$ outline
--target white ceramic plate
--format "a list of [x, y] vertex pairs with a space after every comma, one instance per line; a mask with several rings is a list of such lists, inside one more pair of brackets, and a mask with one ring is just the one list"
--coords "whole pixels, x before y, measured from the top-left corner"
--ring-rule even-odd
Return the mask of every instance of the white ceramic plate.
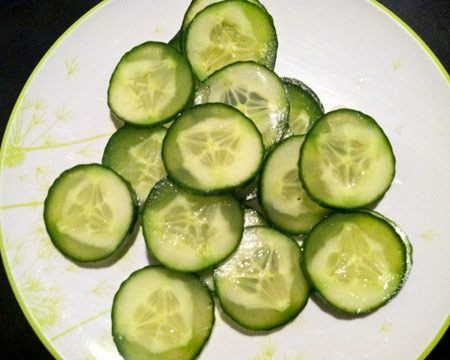
[[[266, 0], [264, 4], [273, 16], [279, 37], [279, 49], [276, 70], [279, 75], [300, 78], [317, 92], [327, 111], [340, 107], [354, 108], [372, 115], [382, 126], [392, 142], [397, 159], [397, 173], [393, 186], [376, 209], [396, 221], [409, 235], [414, 248], [414, 266], [405, 287], [392, 302], [371, 315], [351, 320], [339, 319], [324, 311], [312, 299], [297, 319], [281, 330], [260, 336], [247, 336], [230, 327], [219, 315], [211, 338], [201, 355], [201, 359], [409, 359], [425, 356], [448, 326], [450, 305], [450, 160], [450, 93], [448, 77], [421, 43], [397, 20], [374, 2], [357, 0], [300, 1]], [[114, 359], [119, 357], [111, 338], [110, 309], [113, 296], [120, 283], [134, 270], [149, 263], [141, 233], [124, 257], [109, 267], [80, 267], [67, 260], [54, 249], [47, 236], [42, 219], [43, 201], [49, 186], [60, 172], [76, 164], [100, 161], [104, 145], [114, 129], [106, 103], [108, 80], [121, 55], [133, 46], [148, 40], [168, 41], [178, 31], [188, 0], [111, 0], [90, 11], [55, 44], [32, 75], [16, 104], [2, 145], [0, 187], [0, 213], [3, 260], [18, 300], [36, 332], [55, 357], [69, 359]]]

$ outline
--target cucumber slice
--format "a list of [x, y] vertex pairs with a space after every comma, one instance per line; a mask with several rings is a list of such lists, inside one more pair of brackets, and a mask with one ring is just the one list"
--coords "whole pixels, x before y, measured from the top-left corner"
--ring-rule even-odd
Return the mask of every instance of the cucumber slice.
[[123, 126], [112, 135], [105, 148], [102, 161], [102, 164], [111, 168], [128, 180], [137, 194], [139, 203], [143, 204], [151, 189], [157, 181], [166, 176], [166, 172], [161, 155], [162, 143], [167, 130], [162, 126], [150, 129], [144, 128], [135, 128], [127, 126]]
[[344, 213], [334, 213], [315, 226], [304, 241], [303, 246], [304, 265], [306, 273], [314, 287], [325, 301], [337, 309], [349, 314], [362, 314], [374, 311], [383, 305], [398, 293], [405, 280], [408, 267], [407, 260], [407, 250], [405, 244], [392, 226], [382, 218], [363, 211]]
[[285, 140], [274, 149], [267, 158], [264, 164], [261, 172], [259, 188], [260, 202], [266, 216], [273, 225], [283, 231], [292, 234], [300, 234], [308, 231], [330, 211], [317, 204], [308, 197], [302, 186], [298, 173], [298, 162], [301, 146], [304, 140], [304, 136], [294, 136]]
[[408, 276], [412, 266], [413, 262], [413, 248], [409, 239], [407, 235], [400, 226], [393, 221], [382, 214], [376, 211], [367, 209], [363, 209], [360, 211], [365, 211], [372, 215], [376, 216], [389, 223], [394, 229], [404, 244], [406, 249], [406, 262], [405, 281]]
[[[198, 13], [208, 6], [218, 2], [225, 1], [223, 0], [192, 0], [184, 16], [182, 26], [182, 30], [185, 30], [187, 27]], [[257, 0], [246, 0], [248, 1], [259, 6], [263, 9], [265, 9], [264, 8], [261, 3]]]
[[206, 197], [190, 194], [167, 180], [162, 180], [152, 190], [145, 204], [142, 216], [143, 232], [148, 249], [153, 256], [166, 266], [181, 271], [199, 271], [214, 265], [228, 257], [238, 245], [242, 235], [244, 220], [243, 210], [237, 200], [232, 195], [210, 196]]
[[283, 325], [298, 315], [301, 310], [305, 305], [309, 296], [310, 287], [303, 275], [300, 263], [300, 248], [294, 240], [277, 231], [270, 228], [257, 226], [246, 228], [240, 245], [236, 252], [215, 270], [214, 275], [216, 292], [223, 311], [242, 327], [252, 330], [269, 330]]
[[227, 0], [210, 5], [196, 15], [187, 28], [184, 39], [184, 48], [185, 54], [199, 80], [203, 80], [211, 74], [229, 64], [239, 61], [254, 61], [270, 68], [274, 68], [278, 44], [276, 33], [272, 18], [267, 12], [260, 7], [245, 0]]
[[261, 136], [254, 124], [240, 112], [230, 106], [222, 104], [207, 104], [194, 107], [186, 111], [171, 125], [163, 142], [162, 155], [167, 172], [176, 183], [182, 186], [201, 193], [215, 193], [238, 187], [252, 180], [256, 175], [261, 166], [264, 152]]
[[194, 87], [193, 76], [189, 64], [185, 59], [173, 46], [158, 42], [147, 42], [133, 48], [121, 58], [112, 75], [108, 90], [108, 105], [113, 114], [118, 118], [133, 125], [144, 126], [149, 126], [169, 121], [174, 116], [187, 106], [191, 99]]
[[47, 231], [51, 240], [57, 249], [68, 258], [78, 262], [90, 262], [102, 260], [113, 254], [132, 231], [137, 217], [136, 202], [135, 194], [128, 183], [112, 170], [97, 164], [90, 164], [86, 165], [79, 165], [65, 171], [57, 178], [50, 188], [44, 204], [44, 219]]
[[277, 142], [280, 141], [287, 126], [289, 111], [289, 103], [284, 86], [280, 78], [272, 71], [263, 66], [253, 62], [239, 62], [228, 66], [215, 73], [201, 84], [196, 91], [194, 103], [199, 104], [210, 102], [219, 102], [228, 104], [236, 108], [241, 111], [253, 121], [262, 135], [265, 147], [268, 148]]
[[132, 274], [122, 283], [113, 300], [112, 315], [112, 332], [114, 341], [119, 351], [124, 358], [130, 360], [141, 360], [145, 359], [162, 360], [172, 359], [177, 360], [193, 359], [199, 354], [210, 335], [214, 322], [214, 302], [209, 292], [196, 275], [179, 273], [159, 266], [151, 266], [136, 271]]
[[317, 95], [304, 83], [296, 79], [284, 77], [282, 80], [287, 92], [290, 106], [289, 121], [289, 129], [288, 133], [292, 135], [304, 135], [310, 130], [315, 121], [324, 115], [324, 108]]
[[378, 124], [369, 116], [357, 111], [349, 109], [340, 109], [328, 113], [318, 120], [306, 136], [302, 149], [299, 162], [300, 177], [304, 187], [312, 199], [324, 206], [343, 209], [353, 209], [370, 205], [381, 198], [390, 186], [395, 174], [395, 159], [390, 142]]

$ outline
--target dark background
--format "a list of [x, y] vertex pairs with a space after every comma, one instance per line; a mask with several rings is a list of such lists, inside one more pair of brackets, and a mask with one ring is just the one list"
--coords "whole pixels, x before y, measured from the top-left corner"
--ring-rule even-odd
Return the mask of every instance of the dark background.
[[[23, 86], [36, 65], [50, 47], [65, 30], [87, 11], [101, 1], [95, 0], [40, 0], [16, 1], [0, 0], [0, 130], [2, 135], [15, 102]], [[448, 71], [450, 67], [450, 0], [382, 0], [379, 1], [402, 19], [424, 40]], [[41, 343], [27, 322], [14, 297], [5, 274], [2, 263], [0, 270], [0, 347], [3, 359], [51, 359], [52, 357]], [[445, 345], [450, 342], [449, 331], [430, 355], [429, 359], [450, 359]], [[416, 311], [420, 311], [420, 302]]]

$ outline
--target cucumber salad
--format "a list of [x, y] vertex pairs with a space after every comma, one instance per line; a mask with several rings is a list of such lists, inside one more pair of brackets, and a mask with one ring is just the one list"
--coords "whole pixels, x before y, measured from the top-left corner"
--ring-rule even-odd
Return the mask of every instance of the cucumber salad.
[[138, 44], [122, 56], [110, 78], [107, 104], [113, 116], [124, 124], [109, 138], [100, 164], [81, 164], [63, 172], [50, 187], [44, 206], [45, 225], [55, 247], [69, 259], [79, 264], [113, 260], [120, 249], [126, 249], [127, 239], [141, 224], [148, 253], [154, 261], [125, 278], [112, 301], [112, 336], [119, 352], [126, 359], [192, 359], [198, 357], [212, 333], [216, 308], [234, 328], [261, 334], [286, 325], [300, 313], [312, 296], [331, 310], [354, 316], [373, 312], [393, 298], [403, 286], [412, 264], [412, 248], [405, 233], [391, 220], [373, 209], [389, 188], [395, 175], [395, 158], [389, 139], [374, 118], [355, 109], [343, 108], [326, 112], [318, 96], [299, 79], [281, 77], [274, 70], [278, 44], [273, 18], [258, 0], [192, 0], [178, 32], [168, 43], [153, 41]]

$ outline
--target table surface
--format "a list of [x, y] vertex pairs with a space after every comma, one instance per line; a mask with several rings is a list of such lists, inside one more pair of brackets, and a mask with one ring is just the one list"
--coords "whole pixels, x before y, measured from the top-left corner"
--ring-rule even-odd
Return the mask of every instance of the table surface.
[[[68, 27], [100, 0], [52, 0], [26, 1], [0, 0], [0, 77], [2, 93], [0, 97], [0, 130], [2, 135], [15, 102], [21, 90], [32, 71], [47, 50]], [[450, 70], [450, 3], [446, 0], [380, 0], [380, 2], [397, 15], [415, 31], [430, 48], [441, 62], [445, 69]], [[2, 263], [0, 270], [0, 313], [2, 314], [0, 324], [0, 335], [2, 352], [9, 359], [51, 359], [52, 357], [41, 343], [27, 322], [13, 294], [6, 277]], [[430, 355], [428, 359], [445, 359], [445, 344], [450, 343], [448, 331]]]

